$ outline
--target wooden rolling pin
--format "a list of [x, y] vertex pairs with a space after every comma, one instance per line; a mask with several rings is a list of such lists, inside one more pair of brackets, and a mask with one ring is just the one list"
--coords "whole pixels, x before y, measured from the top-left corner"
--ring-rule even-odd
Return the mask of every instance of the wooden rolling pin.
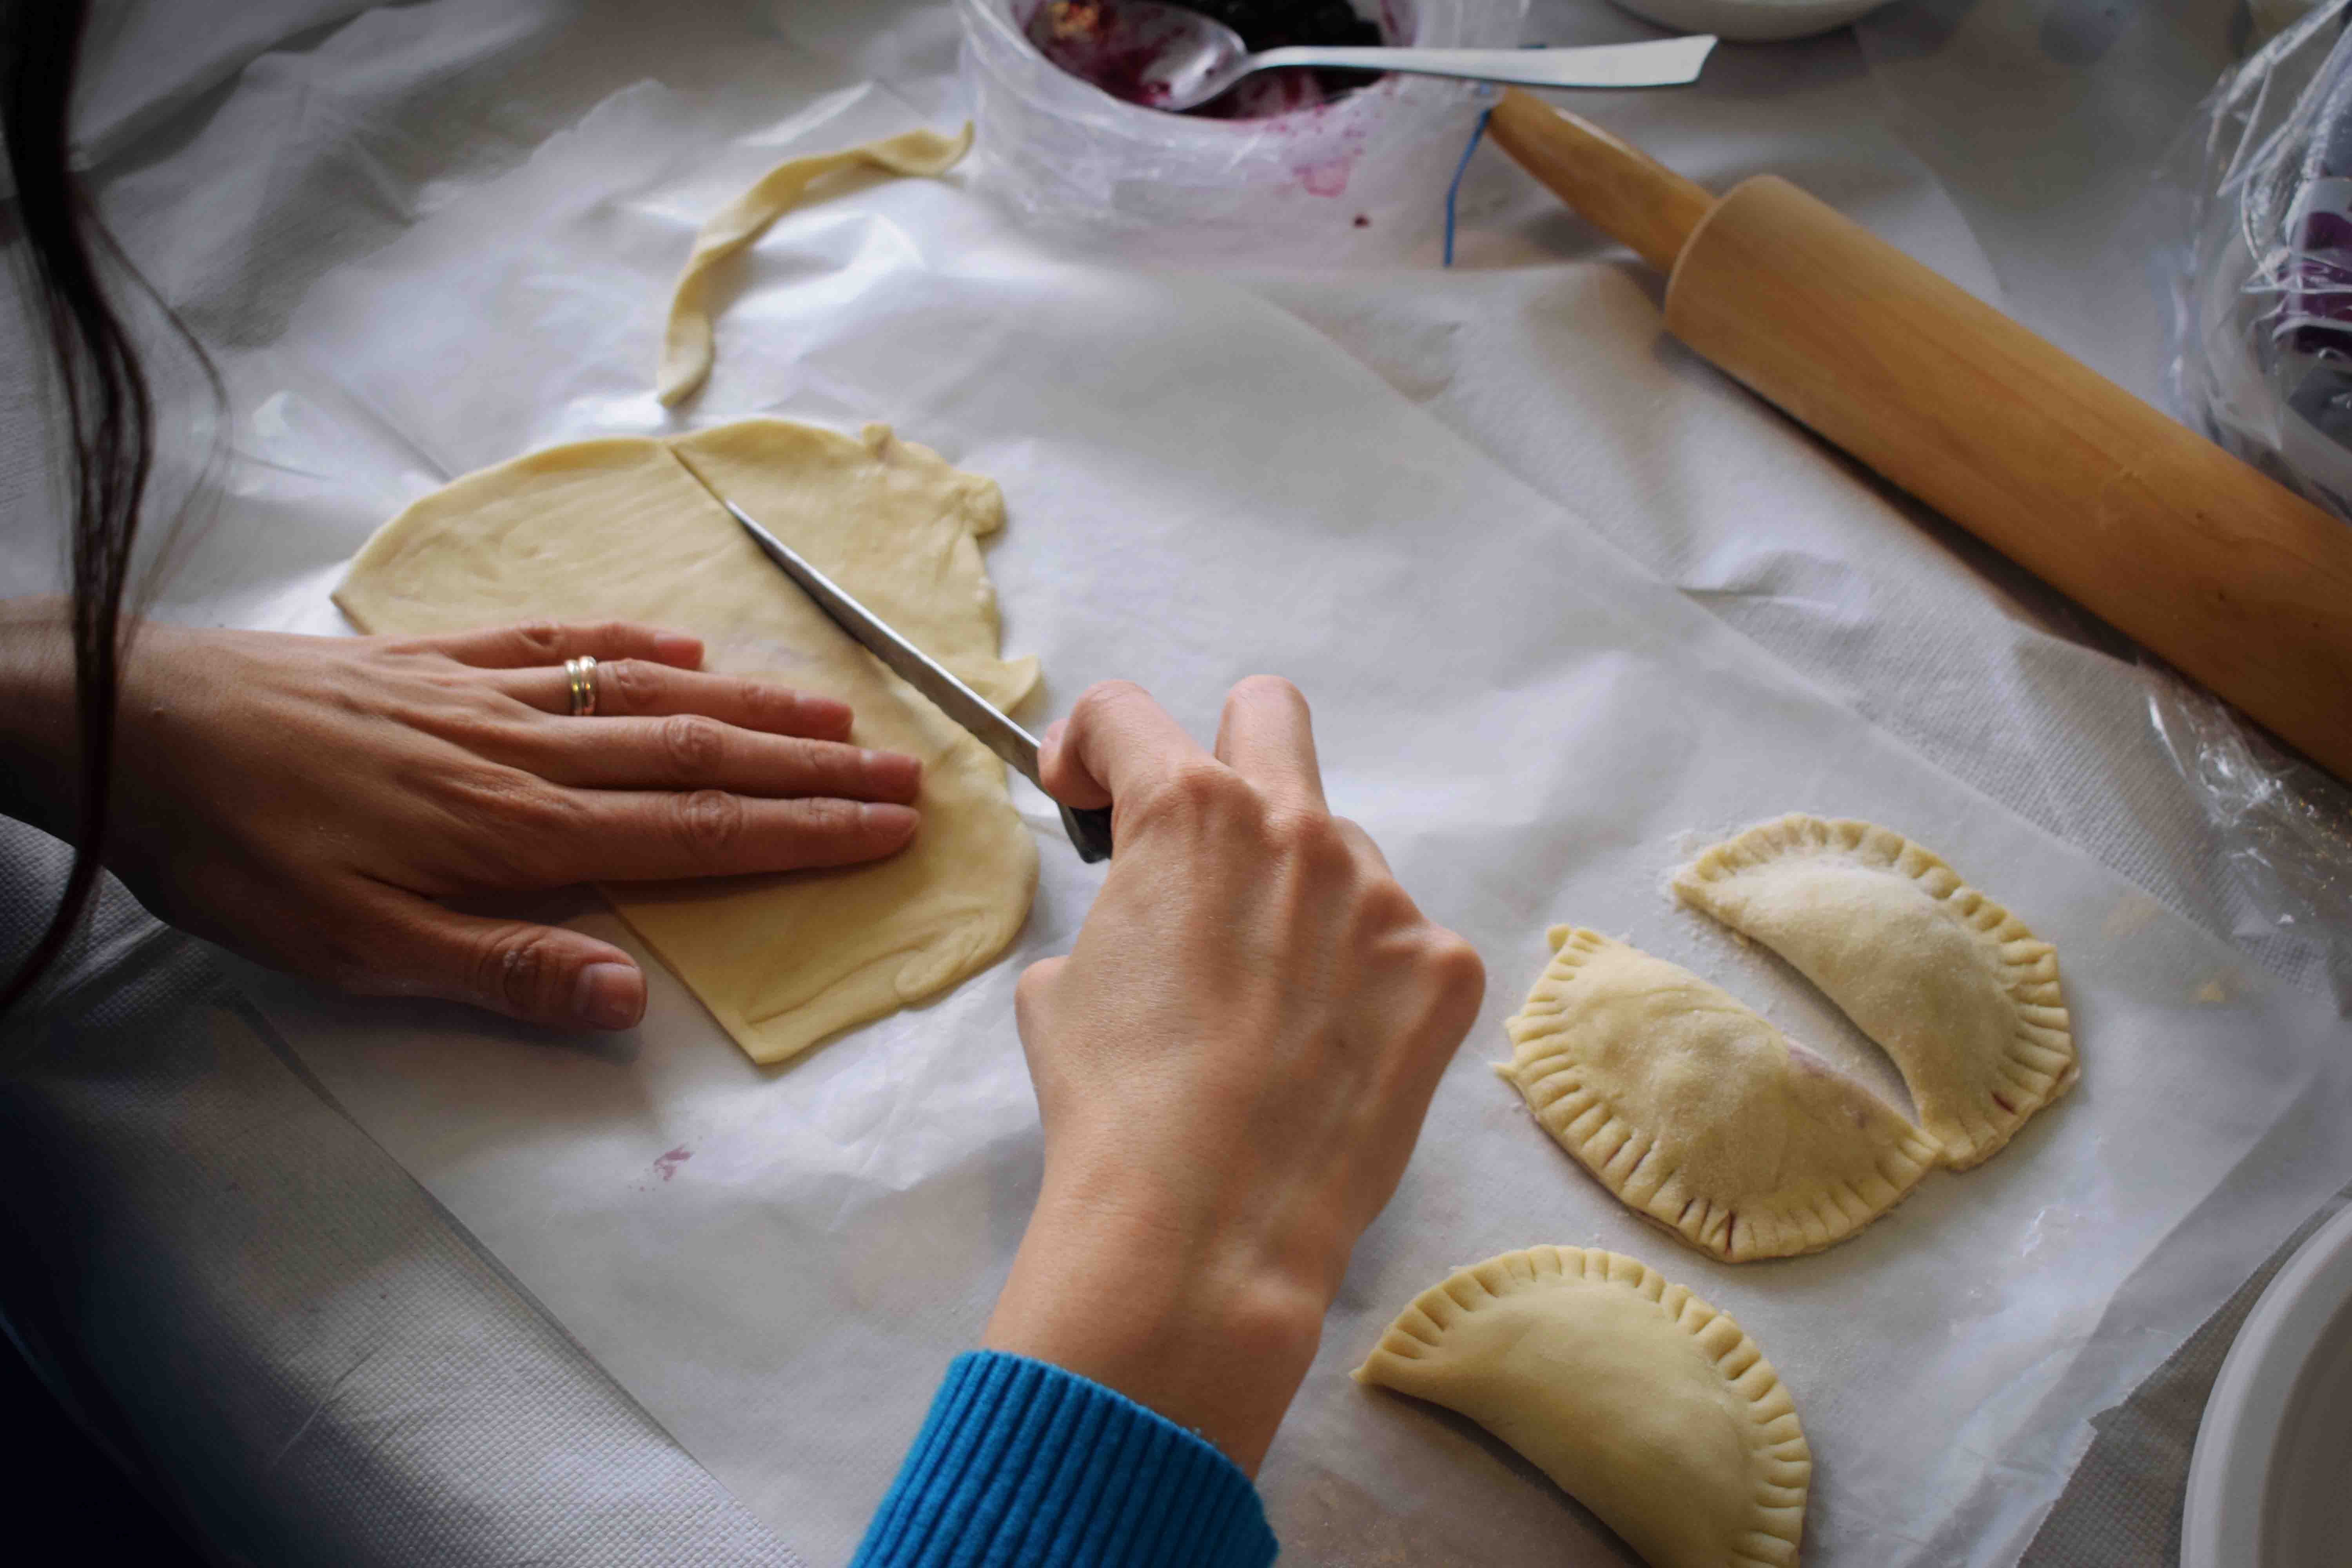
[[1782, 179], [1752, 177], [1718, 199], [1612, 135], [1514, 89], [1494, 108], [1489, 132], [1500, 145], [1588, 219], [1670, 274], [1664, 321], [1674, 334], [1747, 386], [2200, 680], [2344, 781], [2352, 782], [2352, 528], [2177, 423]]

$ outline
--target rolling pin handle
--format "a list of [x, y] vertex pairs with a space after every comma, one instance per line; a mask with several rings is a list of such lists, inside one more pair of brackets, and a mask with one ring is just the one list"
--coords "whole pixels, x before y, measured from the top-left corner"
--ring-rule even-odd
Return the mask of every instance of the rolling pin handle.
[[1524, 90], [1507, 89], [1492, 111], [1487, 132], [1507, 153], [1561, 197], [1576, 212], [1664, 272], [1671, 272], [1693, 232], [1715, 204], [1715, 197], [1703, 187], [1591, 122], [1553, 107]]

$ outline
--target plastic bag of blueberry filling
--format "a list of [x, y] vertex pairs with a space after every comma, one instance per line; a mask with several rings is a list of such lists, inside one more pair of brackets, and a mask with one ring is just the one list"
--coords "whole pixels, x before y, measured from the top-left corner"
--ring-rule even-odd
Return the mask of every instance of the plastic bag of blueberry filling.
[[[1048, 0], [959, 0], [976, 127], [974, 178], [979, 187], [1020, 210], [1032, 226], [1067, 241], [1166, 259], [1323, 262], [1392, 258], [1423, 242], [1442, 222], [1444, 191], [1482, 105], [1474, 84], [1391, 76], [1328, 102], [1261, 120], [1224, 120], [1169, 113], [1120, 101], [1047, 61], [1024, 34], [1033, 12]], [[1517, 43], [1528, 0], [1354, 0], [1390, 42], [1424, 47], [1496, 47]]]

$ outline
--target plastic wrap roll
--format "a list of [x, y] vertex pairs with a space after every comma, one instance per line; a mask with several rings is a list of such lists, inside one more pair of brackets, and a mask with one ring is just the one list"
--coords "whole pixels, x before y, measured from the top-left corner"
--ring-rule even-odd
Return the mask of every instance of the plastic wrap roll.
[[[2162, 258], [2174, 281], [2175, 312], [2169, 392], [2181, 416], [2221, 445], [2339, 516], [2352, 520], [2352, 0], [2326, 0], [2290, 25], [2221, 80], [2185, 132], [2161, 182], [2178, 216], [2178, 241]], [[2217, 827], [2248, 916], [2261, 925], [2314, 941], [2340, 999], [2352, 999], [2352, 792], [2279, 749], [2217, 701], [2167, 676], [2153, 689], [2152, 714], [2168, 750]]]

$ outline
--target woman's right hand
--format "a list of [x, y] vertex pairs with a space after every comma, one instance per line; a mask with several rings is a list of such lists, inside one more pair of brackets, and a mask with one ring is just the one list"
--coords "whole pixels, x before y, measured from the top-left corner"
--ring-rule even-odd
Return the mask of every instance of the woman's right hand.
[[1045, 740], [1042, 766], [1048, 790], [1068, 805], [1113, 807], [1117, 855], [1070, 955], [1033, 965], [1017, 992], [1020, 1026], [1039, 1101], [1045, 1141], [1044, 1186], [983, 1342], [1090, 1376], [1203, 1435], [1253, 1473], [1315, 1352], [1322, 1321], [1357, 1238], [1387, 1202], [1407, 1162], [1440, 1075], [1481, 1005], [1484, 970], [1465, 942], [1422, 916], [1365, 832], [1327, 809], [1304, 700], [1288, 682], [1264, 677], [1242, 682], [1229, 696], [1213, 753], [1202, 750], [1140, 689], [1119, 682], [1092, 688]]

